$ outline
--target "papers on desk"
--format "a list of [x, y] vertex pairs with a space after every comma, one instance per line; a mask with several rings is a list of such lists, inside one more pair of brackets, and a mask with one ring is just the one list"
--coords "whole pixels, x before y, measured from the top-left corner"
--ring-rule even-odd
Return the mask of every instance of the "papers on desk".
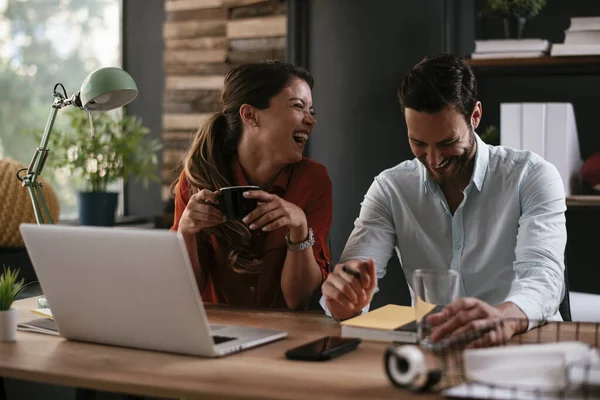
[[50, 308], [35, 308], [37, 309], [32, 309], [31, 312], [38, 315], [46, 318], [53, 319], [53, 316]]
[[595, 348], [581, 342], [563, 342], [557, 343], [513, 346], [468, 350], [464, 351], [464, 374], [468, 383], [446, 390], [444, 394], [451, 397], [463, 397], [489, 399], [553, 399], [562, 398], [575, 399], [582, 398], [578, 393], [585, 387], [584, 391], [600, 387], [600, 358]]
[[517, 400], [588, 400], [594, 398], [588, 393], [581, 393], [543, 392], [529, 391], [521, 389], [512, 389], [492, 387], [481, 384], [469, 383], [460, 385], [444, 391], [444, 396], [455, 398], [482, 399]]

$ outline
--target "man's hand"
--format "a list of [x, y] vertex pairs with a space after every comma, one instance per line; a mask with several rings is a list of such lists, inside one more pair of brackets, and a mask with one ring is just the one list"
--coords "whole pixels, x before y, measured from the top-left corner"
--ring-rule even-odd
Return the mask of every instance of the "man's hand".
[[463, 334], [472, 331], [481, 330], [488, 331], [468, 345], [470, 347], [483, 347], [500, 344], [506, 342], [516, 334], [525, 331], [528, 325], [527, 317], [514, 303], [508, 302], [493, 306], [475, 298], [461, 298], [446, 306], [441, 312], [427, 316], [427, 320], [433, 328], [430, 338], [431, 342], [435, 343], [446, 338]]
[[[358, 260], [352, 260], [345, 263], [336, 265], [331, 274], [330, 273], [322, 286], [322, 291], [327, 308], [335, 318], [342, 319], [347, 319], [357, 314], [366, 306], [370, 303], [377, 285], [377, 278], [374, 260], [370, 259], [366, 261]], [[358, 273], [360, 278], [355, 277], [350, 273], [343, 271], [344, 264], [348, 268]]]

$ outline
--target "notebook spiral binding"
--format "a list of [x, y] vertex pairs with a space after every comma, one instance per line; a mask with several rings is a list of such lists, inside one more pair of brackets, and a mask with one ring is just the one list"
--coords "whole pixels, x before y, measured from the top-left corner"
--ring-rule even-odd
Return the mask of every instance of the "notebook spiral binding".
[[[384, 357], [384, 363], [387, 375], [395, 386], [419, 392], [432, 392], [441, 391], [445, 396], [467, 398], [491, 399], [576, 400], [600, 399], [600, 357], [597, 353], [600, 349], [600, 323], [576, 322], [550, 322], [507, 340], [502, 340], [505, 325], [516, 321], [505, 319], [488, 324], [483, 327], [440, 342], [428, 348], [412, 345], [396, 345], [388, 348]], [[560, 343], [571, 346], [573, 341], [576, 345], [585, 344], [584, 348], [592, 354], [593, 358], [572, 359], [559, 365], [560, 375], [555, 380], [564, 383], [553, 388], [522, 383], [514, 384], [500, 384], [473, 379], [465, 365], [465, 350], [475, 344], [485, 344], [485, 348], [495, 349], [506, 346], [506, 350], [516, 350], [515, 346]], [[500, 340], [491, 345], [485, 341], [494, 336]], [[534, 349], [538, 347], [527, 346], [521, 349]], [[499, 363], [507, 361], [504, 357]], [[541, 372], [531, 370], [532, 374]]]

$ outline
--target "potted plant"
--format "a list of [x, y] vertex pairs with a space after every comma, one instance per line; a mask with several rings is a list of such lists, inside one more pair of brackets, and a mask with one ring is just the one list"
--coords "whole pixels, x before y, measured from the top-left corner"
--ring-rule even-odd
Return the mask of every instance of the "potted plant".
[[160, 182], [156, 172], [158, 161], [158, 151], [162, 146], [158, 140], [149, 138], [149, 129], [143, 126], [139, 118], [124, 115], [120, 118], [114, 113], [96, 113], [93, 118], [94, 136], [92, 136], [89, 115], [81, 110], [73, 109], [65, 112], [68, 116], [70, 121], [67, 129], [55, 132], [50, 138], [50, 146], [52, 150], [46, 164], [53, 168], [62, 168], [68, 172], [71, 179], [80, 179], [86, 188], [78, 193], [78, 202], [79, 224], [84, 225], [113, 226], [115, 219], [115, 213], [118, 201], [118, 192], [108, 192], [108, 184], [131, 178], [142, 181], [146, 188], [150, 181]]
[[480, 15], [495, 15], [501, 17], [503, 21], [505, 39], [515, 38], [522, 39], [526, 21], [534, 17], [543, 9], [546, 4], [546, 0], [487, 0], [485, 8]]
[[12, 306], [12, 305], [18, 294], [24, 287], [24, 279], [17, 281], [19, 270], [12, 270], [4, 265], [4, 271], [0, 277], [0, 341], [14, 341], [16, 338], [18, 315], [18, 310]]

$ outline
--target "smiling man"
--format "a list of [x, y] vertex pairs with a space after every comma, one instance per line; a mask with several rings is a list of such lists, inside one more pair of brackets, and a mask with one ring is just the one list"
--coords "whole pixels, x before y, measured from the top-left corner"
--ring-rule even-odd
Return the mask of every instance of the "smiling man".
[[[447, 53], [421, 60], [404, 78], [398, 93], [408, 129], [408, 140], [415, 157], [379, 174], [366, 194], [354, 229], [346, 245], [339, 264], [323, 283], [322, 306], [336, 319], [347, 319], [367, 310], [394, 249], [401, 261], [405, 276], [410, 286], [412, 272], [419, 268], [452, 269], [461, 273], [460, 299], [428, 319], [435, 327], [431, 337], [433, 341], [503, 318], [516, 318], [504, 326], [503, 332], [486, 335], [487, 344], [506, 339], [545, 320], [561, 320], [557, 309], [564, 295], [564, 252], [566, 243], [565, 198], [562, 181], [555, 167], [534, 153], [485, 144], [475, 132], [482, 117], [482, 105], [477, 99], [477, 84], [472, 70], [463, 59]], [[357, 279], [342, 269], [343, 264], [359, 272], [362, 278]]]

